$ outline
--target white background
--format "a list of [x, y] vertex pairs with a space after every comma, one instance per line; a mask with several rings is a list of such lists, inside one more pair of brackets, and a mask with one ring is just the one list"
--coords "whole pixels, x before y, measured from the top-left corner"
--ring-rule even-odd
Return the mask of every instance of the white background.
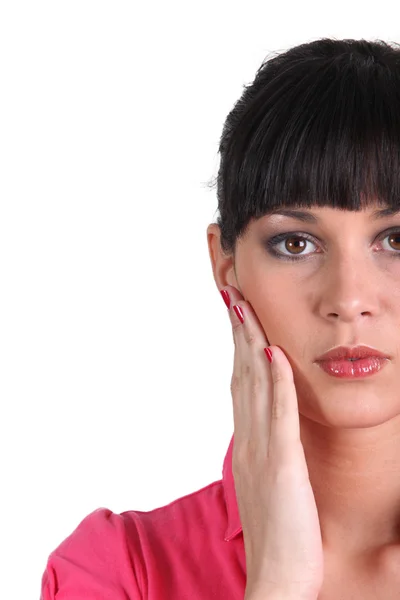
[[233, 431], [230, 385], [234, 345], [229, 318], [213, 279], [206, 238], [206, 226], [217, 218], [216, 193], [205, 185], [217, 173], [219, 140], [224, 120], [266, 56], [321, 37], [400, 40], [395, 4], [339, 3], [204, 1], [200, 2], [52, 1], [2, 1], [0, 9], [0, 442], [1, 464], [0, 597], [8, 600], [39, 599], [41, 578], [49, 553], [91, 512], [100, 506], [119, 512], [132, 509], [151, 510], [221, 478], [223, 460]]

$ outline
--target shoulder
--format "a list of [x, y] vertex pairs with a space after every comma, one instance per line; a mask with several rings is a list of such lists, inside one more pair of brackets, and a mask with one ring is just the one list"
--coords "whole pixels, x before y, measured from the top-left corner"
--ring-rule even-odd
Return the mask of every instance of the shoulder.
[[222, 481], [216, 481], [196, 491], [181, 497], [165, 505], [149, 511], [128, 511], [120, 514], [125, 518], [125, 526], [128, 532], [128, 540], [138, 543], [145, 551], [147, 544], [151, 544], [152, 553], [160, 546], [166, 545], [172, 537], [175, 543], [180, 539], [186, 541], [189, 528], [193, 535], [198, 529], [204, 533], [207, 529], [210, 533], [223, 536], [226, 525], [226, 509]]
[[109, 597], [115, 600], [140, 600], [147, 597], [149, 583], [161, 589], [165, 587], [165, 576], [176, 571], [178, 581], [182, 571], [182, 553], [186, 553], [186, 561], [196, 561], [206, 540], [217, 537], [223, 543], [226, 521], [226, 513], [221, 480], [161, 507], [148, 511], [131, 510], [117, 514], [106, 508], [98, 508], [83, 519], [72, 533], [50, 554], [42, 581], [42, 600], [81, 598], [88, 600], [102, 600]]
[[[98, 508], [83, 519], [72, 533], [50, 554], [42, 580], [41, 600], [53, 600], [58, 592], [62, 593], [62, 598], [85, 598], [85, 600], [98, 600], [106, 598], [108, 593], [114, 600], [126, 599], [126, 592], [129, 588], [129, 597], [135, 600], [141, 599], [141, 573], [140, 564], [132, 566], [132, 558], [127, 548], [127, 517], [122, 514], [117, 514], [106, 508]], [[132, 515], [129, 521], [129, 537], [135, 536]]]

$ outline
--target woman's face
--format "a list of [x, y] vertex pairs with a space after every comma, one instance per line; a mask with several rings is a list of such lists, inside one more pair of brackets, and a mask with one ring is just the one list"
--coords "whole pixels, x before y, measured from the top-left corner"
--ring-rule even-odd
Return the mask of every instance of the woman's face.
[[[293, 370], [301, 414], [323, 424], [346, 428], [378, 425], [400, 413], [400, 214], [375, 219], [373, 213], [383, 208], [375, 205], [361, 212], [352, 212], [329, 208], [300, 209], [316, 219], [311, 222], [277, 214], [266, 216], [251, 222], [244, 238], [238, 242], [234, 267], [228, 269], [221, 253], [214, 271], [218, 287], [230, 284], [237, 288], [252, 306], [264, 330], [270, 344], [280, 346], [288, 358]], [[337, 345], [369, 345], [392, 357], [384, 369], [370, 377], [358, 379], [338, 379], [325, 373], [315, 362], [319, 356]], [[282, 234], [290, 234], [271, 248], [267, 242]]]

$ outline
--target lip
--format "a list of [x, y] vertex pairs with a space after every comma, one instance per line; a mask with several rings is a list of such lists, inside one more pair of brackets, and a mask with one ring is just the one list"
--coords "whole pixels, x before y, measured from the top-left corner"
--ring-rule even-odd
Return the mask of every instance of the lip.
[[389, 362], [389, 359], [375, 356], [368, 356], [370, 357], [363, 358], [353, 361], [349, 361], [348, 359], [336, 360], [331, 359], [329, 360], [317, 361], [318, 366], [329, 375], [337, 378], [358, 379], [368, 377], [380, 372]]
[[339, 346], [334, 348], [318, 357], [315, 362], [336, 361], [345, 361], [351, 358], [358, 359], [379, 358], [384, 359], [388, 359], [391, 357], [373, 347], [364, 345], [358, 345], [356, 346]]

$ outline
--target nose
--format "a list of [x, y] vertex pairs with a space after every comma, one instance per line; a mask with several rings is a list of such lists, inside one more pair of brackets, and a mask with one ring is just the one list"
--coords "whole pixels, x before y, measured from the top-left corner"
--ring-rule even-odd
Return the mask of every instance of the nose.
[[343, 321], [349, 323], [366, 316], [374, 316], [378, 314], [381, 296], [387, 293], [386, 281], [382, 281], [382, 271], [377, 272], [375, 276], [371, 262], [365, 259], [365, 255], [359, 260], [355, 260], [354, 257], [335, 261], [332, 265], [327, 265], [327, 271], [323, 274], [324, 282], [321, 287], [319, 312], [321, 316], [326, 319]]

